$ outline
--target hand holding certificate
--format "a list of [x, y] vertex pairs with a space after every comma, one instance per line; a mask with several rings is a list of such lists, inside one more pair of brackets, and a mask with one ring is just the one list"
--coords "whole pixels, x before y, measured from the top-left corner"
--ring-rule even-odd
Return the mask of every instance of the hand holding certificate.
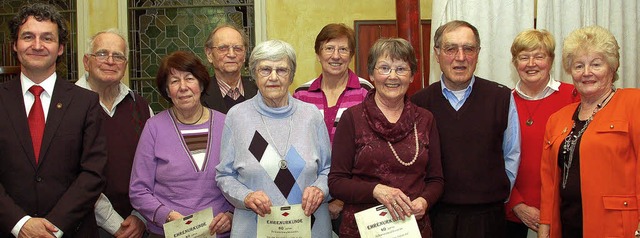
[[213, 219], [213, 212], [211, 207], [205, 209], [188, 216], [166, 223], [163, 225], [165, 237], [170, 238], [206, 238], [215, 237], [215, 235], [209, 235], [209, 225]]
[[271, 207], [271, 213], [264, 216], [265, 217], [258, 216], [257, 227], [257, 237], [266, 238], [302, 238], [311, 237], [311, 221], [310, 217], [305, 215], [301, 205], [297, 203], [297, 205], [282, 206], [276, 207]]
[[407, 219], [393, 221], [392, 217], [387, 209], [384, 205], [379, 205], [354, 214], [360, 235], [364, 238], [385, 238], [389, 237], [398, 238], [402, 237], [405, 238], [417, 238], [421, 237], [419, 229], [414, 215], [409, 216]]

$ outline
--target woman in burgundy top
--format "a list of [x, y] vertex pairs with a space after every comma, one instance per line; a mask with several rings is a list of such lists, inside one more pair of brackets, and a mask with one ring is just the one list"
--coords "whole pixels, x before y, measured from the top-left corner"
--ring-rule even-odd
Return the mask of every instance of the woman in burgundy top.
[[427, 211], [438, 199], [442, 193], [444, 185], [441, 166], [439, 137], [433, 115], [428, 111], [418, 107], [408, 100], [406, 92], [417, 69], [417, 64], [414, 50], [406, 40], [395, 38], [378, 40], [372, 47], [368, 59], [368, 71], [376, 89], [369, 92], [363, 103], [349, 108], [342, 116], [334, 138], [331, 170], [329, 176], [329, 189], [332, 196], [345, 202], [340, 230], [340, 237], [360, 237], [354, 215], [354, 213], [382, 204], [386, 207], [394, 220], [405, 219], [411, 215], [415, 215], [422, 237], [431, 237], [431, 229]]

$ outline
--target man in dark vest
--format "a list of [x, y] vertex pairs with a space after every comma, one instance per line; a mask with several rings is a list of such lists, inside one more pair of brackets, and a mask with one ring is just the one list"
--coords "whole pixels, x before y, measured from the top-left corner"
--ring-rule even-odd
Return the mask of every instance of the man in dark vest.
[[507, 200], [514, 183], [520, 159], [520, 136], [517, 113], [510, 89], [503, 85], [474, 76], [480, 45], [479, 33], [474, 26], [464, 21], [452, 21], [438, 28], [434, 38], [434, 52], [442, 72], [441, 80], [418, 92], [411, 99], [415, 104], [429, 110], [434, 114], [440, 135], [443, 170], [445, 181], [444, 193], [436, 207], [430, 207], [433, 225], [433, 237], [444, 238], [466, 237], [487, 238], [499, 238], [505, 236], [505, 219], [504, 204]]
[[248, 47], [248, 39], [244, 31], [233, 25], [223, 24], [215, 28], [210, 34], [204, 46], [208, 62], [212, 64], [214, 71], [214, 75], [209, 86], [201, 98], [204, 105], [210, 108], [226, 114], [231, 107], [256, 95], [257, 89], [255, 82], [248, 77], [241, 77], [242, 68], [243, 69]]
[[105, 170], [107, 182], [105, 189], [96, 203], [95, 208], [96, 220], [100, 230], [100, 237], [110, 237], [123, 235], [125, 237], [141, 237], [144, 233], [146, 227], [143, 217], [133, 209], [130, 203], [128, 193], [129, 183], [133, 160], [139, 137], [147, 119], [152, 115], [149, 105], [146, 100], [134, 92], [122, 82], [127, 66], [128, 45], [124, 36], [115, 29], [111, 29], [97, 33], [91, 37], [83, 61], [87, 73], [75, 83], [81, 87], [98, 93], [101, 107], [101, 112], [105, 118], [103, 126], [107, 142], [108, 161]]

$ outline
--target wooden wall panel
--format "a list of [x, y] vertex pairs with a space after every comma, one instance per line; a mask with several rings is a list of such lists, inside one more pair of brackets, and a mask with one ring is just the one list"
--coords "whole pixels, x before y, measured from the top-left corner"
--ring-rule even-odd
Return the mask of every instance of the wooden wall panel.
[[[369, 74], [367, 68], [367, 57], [369, 53], [369, 50], [376, 40], [385, 37], [397, 37], [397, 28], [395, 20], [356, 20], [354, 23], [354, 29], [356, 33], [356, 46], [357, 50], [355, 56], [356, 74], [361, 77], [369, 80]], [[430, 37], [431, 25], [431, 20], [421, 20], [422, 43], [421, 50], [416, 47], [415, 51], [420, 50], [422, 53], [422, 66], [422, 75], [423, 79], [416, 79], [418, 80], [422, 80], [424, 86], [428, 86], [428, 82], [430, 55], [431, 51], [429, 46], [431, 41]], [[414, 92], [422, 88], [413, 88], [413, 86], [407, 92]]]

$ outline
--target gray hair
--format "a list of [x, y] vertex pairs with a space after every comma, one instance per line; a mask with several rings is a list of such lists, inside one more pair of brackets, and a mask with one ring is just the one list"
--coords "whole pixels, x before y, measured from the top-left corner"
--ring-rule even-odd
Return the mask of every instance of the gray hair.
[[109, 29], [102, 31], [96, 33], [90, 37], [87, 46], [85, 53], [86, 54], [88, 54], [93, 53], [93, 49], [95, 46], [95, 41], [97, 37], [98, 36], [105, 33], [111, 33], [116, 35], [120, 37], [123, 41], [125, 45], [125, 51], [123, 52], [125, 56], [128, 56], [129, 48], [128, 42], [126, 38], [122, 32], [116, 28], [109, 28]]
[[288, 43], [280, 40], [270, 40], [261, 43], [256, 46], [253, 50], [250, 56], [249, 61], [249, 69], [252, 77], [256, 79], [256, 72], [258, 63], [264, 60], [273, 61], [278, 61], [284, 59], [288, 60], [291, 72], [289, 75], [290, 77], [290, 81], [293, 81], [295, 75], [296, 67], [296, 55], [295, 51], [292, 46]]
[[479, 48], [481, 44], [479, 34], [477, 28], [468, 22], [460, 20], [453, 20], [442, 25], [437, 29], [434, 35], [434, 47], [436, 48], [440, 48], [443, 42], [442, 41], [442, 36], [445, 34], [463, 27], [467, 27], [467, 28], [471, 29], [474, 35], [476, 43]]
[[411, 71], [411, 77], [417, 72], [418, 67], [417, 60], [414, 49], [410, 43], [406, 40], [402, 38], [379, 38], [370, 49], [367, 62], [368, 70], [369, 75], [373, 75], [377, 62], [380, 57], [387, 56], [391, 59], [396, 60], [400, 60], [404, 61], [409, 64]]
[[234, 24], [228, 23], [222, 23], [212, 30], [209, 35], [204, 45], [205, 48], [212, 48], [213, 46], [213, 40], [215, 33], [219, 30], [225, 28], [229, 28], [235, 30], [240, 34], [243, 41], [243, 44], [246, 49], [250, 48], [249, 47], [249, 39], [245, 31], [241, 27]]

